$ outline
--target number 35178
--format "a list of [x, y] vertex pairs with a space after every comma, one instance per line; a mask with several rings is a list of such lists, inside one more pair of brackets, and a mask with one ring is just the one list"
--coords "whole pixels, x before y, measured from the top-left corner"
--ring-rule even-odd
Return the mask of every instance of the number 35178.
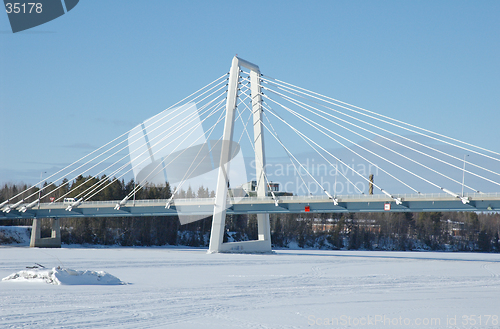
[[6, 11], [8, 14], [13, 13], [17, 14], [18, 13], [42, 13], [42, 3], [6, 3]]

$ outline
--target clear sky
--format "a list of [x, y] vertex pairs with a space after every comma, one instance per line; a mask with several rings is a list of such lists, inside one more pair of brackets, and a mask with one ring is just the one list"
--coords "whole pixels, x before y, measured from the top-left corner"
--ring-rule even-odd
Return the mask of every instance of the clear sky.
[[37, 183], [41, 171], [49, 171], [72, 162], [161, 111], [228, 71], [234, 54], [260, 66], [262, 73], [350, 103], [495, 150], [500, 152], [500, 1], [247, 1], [81, 0], [75, 8], [60, 18], [26, 31], [12, 34], [6, 14], [0, 14], [0, 181]]

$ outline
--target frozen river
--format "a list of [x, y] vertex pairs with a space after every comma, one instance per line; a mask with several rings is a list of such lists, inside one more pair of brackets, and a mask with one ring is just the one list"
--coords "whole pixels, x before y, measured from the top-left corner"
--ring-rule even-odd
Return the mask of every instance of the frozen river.
[[208, 254], [203, 249], [157, 248], [78, 248], [44, 249], [21, 247], [0, 247], [0, 279], [38, 263], [50, 267], [61, 267], [79, 270], [105, 271], [128, 283], [127, 285], [53, 285], [44, 283], [0, 281], [0, 328], [103, 328], [306, 328], [310, 327], [329, 328], [500, 328], [500, 254], [408, 252], [328, 251], [306, 250], [279, 250], [271, 255], [225, 254]]

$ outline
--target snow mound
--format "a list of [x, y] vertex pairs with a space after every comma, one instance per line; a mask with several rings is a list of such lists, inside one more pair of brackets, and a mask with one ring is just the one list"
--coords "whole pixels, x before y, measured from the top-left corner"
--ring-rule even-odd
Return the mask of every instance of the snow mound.
[[2, 279], [2, 281], [33, 282], [38, 282], [59, 285], [116, 285], [127, 284], [114, 276], [103, 271], [77, 270], [56, 267], [58, 268], [46, 269], [45, 268], [39, 269], [33, 269], [23, 270], [12, 274]]

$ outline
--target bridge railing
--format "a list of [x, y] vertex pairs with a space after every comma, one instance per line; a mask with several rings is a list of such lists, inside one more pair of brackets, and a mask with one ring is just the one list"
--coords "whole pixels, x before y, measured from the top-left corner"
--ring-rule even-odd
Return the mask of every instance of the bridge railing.
[[[407, 199], [449, 199], [453, 197], [446, 193], [426, 193], [422, 194], [398, 194], [393, 196], [401, 198], [404, 200]], [[335, 197], [341, 200], [350, 200], [359, 199], [368, 200], [372, 199], [374, 200], [387, 199], [387, 201], [392, 201], [390, 198], [382, 194], [364, 195], [350, 194], [348, 195], [339, 195]], [[277, 198], [283, 202], [290, 201], [294, 201], [298, 199], [305, 200], [327, 200], [329, 196], [323, 195], [313, 195], [311, 196], [281, 196]], [[463, 195], [472, 199], [495, 198], [500, 198], [500, 192], [494, 192], [492, 193], [467, 193]], [[247, 202], [256, 201], [254, 202], [274, 200], [269, 196], [267, 197], [248, 197], [242, 198]]]

